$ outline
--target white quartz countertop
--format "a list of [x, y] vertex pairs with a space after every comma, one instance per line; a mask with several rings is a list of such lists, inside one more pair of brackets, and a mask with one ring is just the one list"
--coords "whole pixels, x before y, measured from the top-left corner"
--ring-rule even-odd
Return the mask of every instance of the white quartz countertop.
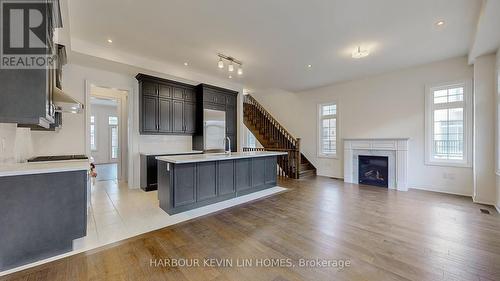
[[182, 151], [174, 152], [176, 151], [173, 151], [169, 152], [165, 152], [161, 153], [153, 152], [144, 152], [139, 154], [146, 156], [163, 155], [176, 155], [193, 154], [201, 154], [204, 152], [202, 151]]
[[13, 176], [23, 175], [40, 174], [51, 173], [86, 170], [89, 170], [89, 160], [70, 160], [66, 161], [56, 161], [40, 162], [22, 163], [4, 164], [0, 164], [0, 177]]
[[214, 161], [229, 160], [247, 158], [263, 157], [270, 156], [285, 155], [288, 153], [284, 152], [258, 151], [254, 152], [234, 152], [230, 154], [218, 153], [197, 154], [193, 155], [164, 156], [160, 156], [156, 157], [157, 160], [176, 164], [187, 163], [205, 162]]

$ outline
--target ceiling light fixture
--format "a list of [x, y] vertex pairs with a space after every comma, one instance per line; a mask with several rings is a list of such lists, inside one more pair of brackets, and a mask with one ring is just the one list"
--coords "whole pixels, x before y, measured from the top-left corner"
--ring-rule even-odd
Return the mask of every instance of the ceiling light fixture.
[[358, 47], [352, 54], [352, 58], [357, 59], [361, 58], [366, 57], [371, 53], [368, 52], [370, 51], [366, 49], [364, 50], [363, 51], [359, 45]]
[[223, 67], [224, 69], [224, 64], [222, 58], [220, 58], [218, 62], [218, 68], [222, 69]]
[[[238, 68], [237, 73], [239, 76], [243, 75], [243, 63], [240, 61], [232, 57], [224, 55], [224, 54], [219, 53], [216, 55], [220, 58], [219, 59], [217, 66], [222, 69], [223, 67], [224, 69], [224, 61], [228, 61], [228, 72], [230, 73], [234, 72], [236, 64]], [[231, 79], [232, 75], [227, 76]]]
[[307, 65], [308, 68], [312, 68], [312, 65], [310, 64]]
[[107, 39], [107, 42], [111, 44], [112, 43], [113, 43], [112, 39]]
[[443, 20], [440, 20], [435, 23], [435, 25], [439, 27], [443, 26], [445, 23]]
[[184, 66], [188, 66], [189, 65], [188, 62], [184, 62]]

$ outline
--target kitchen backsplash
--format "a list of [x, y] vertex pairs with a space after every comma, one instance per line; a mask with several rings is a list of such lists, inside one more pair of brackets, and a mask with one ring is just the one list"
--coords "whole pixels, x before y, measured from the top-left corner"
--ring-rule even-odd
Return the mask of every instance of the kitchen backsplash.
[[0, 164], [21, 162], [25, 162], [25, 161], [33, 156], [33, 146], [30, 129], [26, 128], [17, 128], [17, 124], [12, 124], [0, 123]]

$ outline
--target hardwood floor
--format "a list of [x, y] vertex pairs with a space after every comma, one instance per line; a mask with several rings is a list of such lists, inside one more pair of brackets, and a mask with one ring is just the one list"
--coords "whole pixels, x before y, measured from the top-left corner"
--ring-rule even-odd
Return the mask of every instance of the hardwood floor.
[[[471, 203], [471, 198], [414, 190], [400, 192], [374, 187], [361, 187], [322, 177], [312, 177], [308, 179], [280, 181], [280, 186], [289, 187], [289, 191], [268, 198], [229, 209], [215, 214], [132, 238], [109, 246], [73, 256], [0, 278], [0, 280], [236, 280], [479, 280], [500, 280], [500, 216], [491, 208]], [[350, 262], [350, 266], [340, 269], [336, 267], [299, 267], [299, 259], [337, 259]], [[181, 259], [192, 259], [200, 261], [200, 267], [176, 266], [151, 266], [152, 261], [159, 262], [174, 258]], [[256, 266], [256, 260], [266, 263], [264, 259], [290, 259], [294, 267], [274, 267]], [[205, 258], [215, 258], [233, 261], [233, 266], [202, 266]], [[236, 260], [251, 259], [253, 267], [237, 267]], [[482, 214], [478, 208], [488, 208], [492, 214]]]

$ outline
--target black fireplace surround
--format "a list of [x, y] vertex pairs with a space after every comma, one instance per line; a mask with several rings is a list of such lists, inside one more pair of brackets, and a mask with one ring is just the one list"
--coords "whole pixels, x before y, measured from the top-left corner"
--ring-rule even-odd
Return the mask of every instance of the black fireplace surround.
[[372, 156], [358, 155], [358, 170], [359, 184], [369, 185], [383, 187], [388, 188], [388, 157], [384, 156]]

